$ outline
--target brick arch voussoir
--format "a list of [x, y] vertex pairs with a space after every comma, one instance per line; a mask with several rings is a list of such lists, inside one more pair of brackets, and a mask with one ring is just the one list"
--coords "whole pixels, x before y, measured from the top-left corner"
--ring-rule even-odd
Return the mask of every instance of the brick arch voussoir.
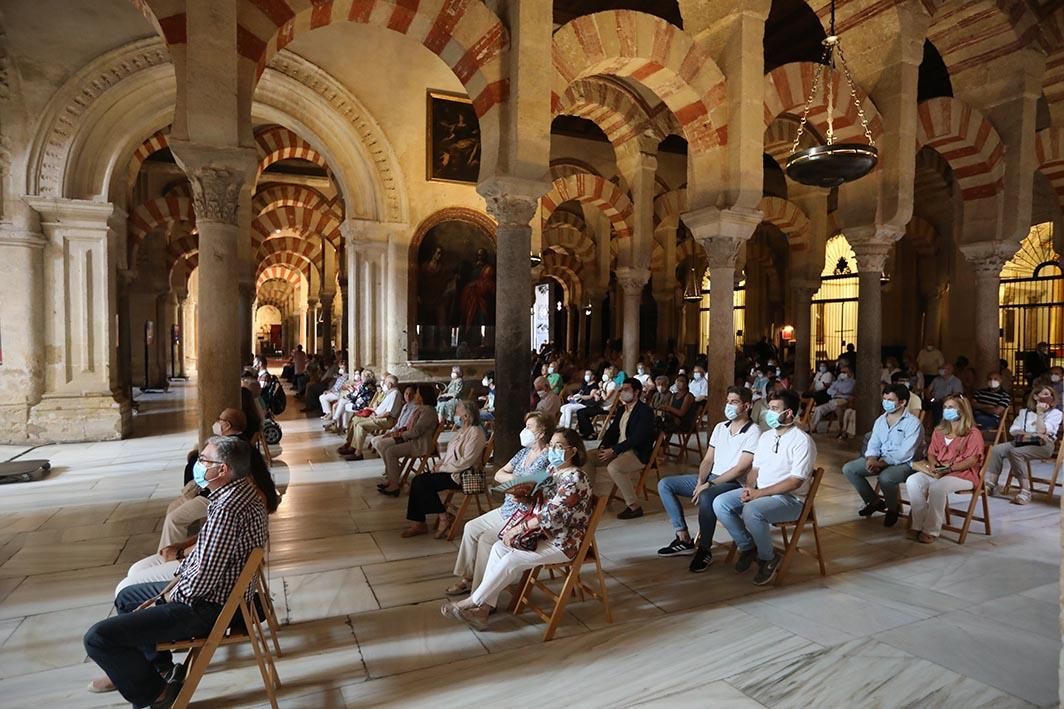
[[128, 219], [131, 239], [131, 247], [137, 247], [152, 230], [178, 222], [185, 222], [191, 225], [195, 225], [195, 214], [191, 200], [183, 197], [171, 196], [150, 200], [142, 204], [133, 210]]
[[778, 197], [767, 196], [762, 198], [760, 206], [764, 222], [774, 225], [786, 235], [790, 249], [794, 251], [804, 251], [809, 248], [811, 240], [811, 228], [808, 218], [800, 208], [792, 202]]
[[[825, 90], [826, 83], [830, 82], [835, 96], [833, 118], [835, 142], [866, 142], [858, 111], [850, 97], [850, 91], [843, 72], [812, 62], [796, 62], [780, 66], [765, 76], [765, 91], [764, 124], [767, 130], [782, 114], [790, 114], [800, 118], [811, 90], [818, 68], [822, 71], [820, 87], [810, 108], [808, 119], [819, 135], [826, 136], [828, 114]], [[882, 117], [869, 95], [858, 85], [856, 91], [873, 139], [878, 139], [883, 133]]]
[[1043, 129], [1037, 133], [1036, 148], [1036, 154], [1038, 169], [1046, 176], [1057, 195], [1062, 206], [1064, 206], [1064, 128], [1057, 127]]
[[610, 221], [617, 238], [628, 238], [632, 232], [630, 221], [632, 206], [627, 196], [613, 183], [599, 176], [587, 174], [578, 174], [553, 181], [552, 189], [541, 199], [541, 214], [544, 224], [548, 223], [558, 206], [566, 202], [575, 200], [599, 209]]
[[257, 252], [263, 242], [278, 230], [284, 231], [289, 230], [305, 235], [320, 234], [332, 245], [335, 250], [339, 251], [342, 239], [340, 231], [340, 222], [333, 214], [317, 210], [294, 206], [284, 206], [266, 212], [257, 216], [252, 223], [251, 233], [253, 250]]
[[917, 108], [917, 148], [926, 147], [932, 148], [948, 163], [960, 187], [962, 198], [966, 202], [995, 196], [1002, 191], [1004, 171], [1004, 145], [995, 129], [980, 112], [964, 102], [952, 97], [938, 97], [920, 103]]

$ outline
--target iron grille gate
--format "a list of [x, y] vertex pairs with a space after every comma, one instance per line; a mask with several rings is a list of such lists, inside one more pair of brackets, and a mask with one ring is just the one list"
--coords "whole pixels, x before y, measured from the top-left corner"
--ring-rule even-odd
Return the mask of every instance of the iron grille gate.
[[1009, 364], [1019, 381], [1023, 380], [1023, 354], [1034, 349], [1038, 342], [1047, 342], [1056, 362], [1064, 357], [1064, 274], [1059, 263], [1049, 260], [1036, 267], [1031, 277], [1002, 279], [999, 292], [1000, 354]]

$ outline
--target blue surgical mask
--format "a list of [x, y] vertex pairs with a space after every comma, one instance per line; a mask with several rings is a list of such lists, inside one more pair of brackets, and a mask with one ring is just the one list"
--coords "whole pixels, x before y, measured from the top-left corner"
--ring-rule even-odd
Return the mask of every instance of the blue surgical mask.
[[564, 464], [565, 460], [565, 456], [564, 452], [552, 448], [548, 450], [547, 455], [548, 463], [552, 466], [557, 468]]
[[777, 429], [782, 425], [780, 413], [772, 410], [767, 410], [764, 415], [765, 423], [772, 429]]
[[893, 412], [896, 408], [895, 402], [889, 400], [883, 399], [882, 402], [882, 407], [884, 411], [889, 414]]
[[200, 488], [206, 488], [210, 481], [207, 477], [207, 465], [202, 461], [198, 461], [194, 464], [193, 471], [193, 479]]
[[726, 404], [724, 410], [724, 414], [728, 421], [734, 421], [738, 416], [738, 406], [734, 404]]
[[944, 408], [943, 411], [943, 418], [947, 421], [952, 422], [956, 421], [960, 418], [960, 414], [958, 410], [950, 408]]

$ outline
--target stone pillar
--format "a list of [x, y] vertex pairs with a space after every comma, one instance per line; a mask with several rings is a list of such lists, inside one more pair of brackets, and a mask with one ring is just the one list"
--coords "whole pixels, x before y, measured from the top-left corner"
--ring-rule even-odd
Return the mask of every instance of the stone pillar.
[[155, 345], [157, 361], [159, 365], [160, 375], [156, 384], [160, 388], [167, 389], [169, 385], [171, 344], [171, 325], [173, 321], [173, 307], [171, 302], [175, 297], [172, 291], [167, 290], [156, 295], [156, 340]]
[[528, 255], [531, 247], [531, 220], [536, 213], [538, 198], [544, 186], [514, 179], [498, 178], [478, 186], [478, 191], [485, 199], [488, 211], [498, 223], [496, 233], [497, 255], [497, 281], [495, 358], [496, 362], [496, 396], [499, 401], [514, 402], [512, 406], [499, 407], [496, 412], [495, 445], [497, 459], [508, 459], [519, 449], [518, 436], [524, 425], [525, 406], [517, 403], [527, 401], [530, 393], [530, 365], [531, 329], [529, 315], [532, 289], [531, 268]]
[[178, 294], [177, 295], [177, 308], [176, 315], [179, 334], [179, 338], [176, 349], [177, 373], [177, 377], [181, 379], [186, 379], [185, 366], [185, 350], [186, 332], [185, 311], [188, 298], [188, 293]]
[[319, 311], [319, 301], [315, 298], [308, 298], [307, 305], [306, 319], [304, 320], [305, 331], [304, 335], [307, 343], [305, 349], [308, 354], [318, 354], [318, 346], [317, 327]]
[[323, 320], [321, 329], [322, 333], [322, 339], [321, 352], [327, 356], [333, 352], [332, 340], [333, 336], [332, 326], [333, 312], [333, 304], [335, 296], [334, 292], [324, 292], [320, 294], [320, 307]]
[[660, 276], [663, 280], [666, 276], [654, 275], [654, 286], [653, 293], [657, 309], [656, 332], [656, 351], [660, 353], [665, 352], [669, 338], [675, 338], [679, 344], [678, 329], [676, 322], [676, 309], [674, 301], [675, 290], [670, 283], [665, 287], [660, 287], [657, 282]]
[[991, 371], [997, 371], [1000, 357], [1000, 323], [999, 308], [1000, 274], [1003, 267], [1016, 251], [1018, 244], [990, 241], [959, 245], [959, 249], [971, 266], [975, 276], [974, 291], [974, 332], [975, 348], [972, 364], [976, 372], [977, 381], [982, 381]]
[[883, 226], [868, 226], [846, 230], [846, 236], [854, 251], [857, 263], [859, 287], [856, 388], [857, 431], [861, 433], [870, 431], [875, 420], [881, 413], [882, 324], [882, 289], [881, 278], [886, 261], [896, 241], [904, 233], [903, 229]]
[[241, 190], [254, 172], [257, 162], [254, 149], [228, 148], [171, 140], [172, 152], [190, 180], [199, 237], [198, 286], [200, 295], [197, 327], [198, 399], [197, 404], [200, 444], [211, 435], [211, 427], [220, 411], [228, 407], [240, 408], [240, 371], [242, 358], [245, 311], [242, 306], [238, 275], [241, 264], [237, 241], [242, 237], [238, 225], [238, 210]]
[[40, 401], [30, 411], [26, 432], [30, 440], [39, 442], [88, 441], [120, 438], [130, 430], [131, 414], [127, 402], [117, 402], [112, 391], [112, 369], [117, 367], [114, 314], [117, 310], [116, 263], [111, 243], [113, 234], [127, 216], [109, 203], [63, 199], [27, 198], [27, 202], [40, 214], [46, 242], [43, 255], [43, 288], [40, 317], [34, 319], [39, 329], [43, 319], [43, 333], [48, 355], [43, 362], [44, 388]]
[[254, 282], [248, 283], [241, 281], [238, 286], [240, 328], [239, 332], [240, 352], [240, 361], [242, 365], [251, 362], [252, 357], [255, 352], [256, 336], [254, 329], [256, 290]]
[[28, 438], [27, 425], [30, 407], [40, 401], [44, 388], [45, 347], [41, 322], [44, 317], [43, 254], [46, 242], [41, 234], [0, 224], [0, 280], [3, 284], [5, 296], [0, 298], [0, 338], [3, 359], [0, 368], [0, 443], [22, 443]]
[[640, 307], [643, 290], [649, 279], [650, 274], [648, 269], [644, 268], [621, 267], [617, 269], [617, 279], [623, 293], [623, 323], [622, 336], [624, 369], [630, 376], [634, 371], [639, 357], [640, 347]]
[[810, 344], [812, 340], [811, 323], [811, 300], [819, 288], [819, 282], [812, 280], [798, 280], [791, 283], [790, 293], [794, 303], [795, 331], [794, 372], [792, 388], [800, 392], [806, 390], [810, 383], [810, 371], [814, 364], [810, 360]]
[[132, 375], [132, 331], [130, 307], [130, 286], [133, 279], [133, 272], [127, 269], [119, 269], [117, 273], [117, 320], [118, 334], [117, 361], [118, 377], [122, 391], [122, 397], [131, 402], [133, 398], [132, 390], [133, 386]]
[[588, 294], [589, 299], [592, 304], [592, 311], [590, 317], [588, 344], [588, 358], [593, 359], [599, 356], [602, 352], [603, 345], [602, 338], [602, 326], [603, 308], [602, 301], [604, 297], [604, 293], [600, 291], [589, 291]]
[[720, 210], [711, 207], [685, 214], [683, 218], [694, 236], [706, 251], [711, 283], [710, 331], [707, 352], [709, 364], [709, 381], [708, 410], [714, 412], [723, 410], [727, 388], [733, 384], [735, 353], [734, 301], [734, 285], [738, 255], [743, 244], [747, 242], [763, 218], [758, 210]]
[[[341, 327], [339, 349], [350, 350], [350, 330], [349, 315], [350, 311], [349, 290], [346, 271], [341, 276], [339, 286], [339, 293], [341, 300], [340, 329]], [[346, 259], [346, 253], [344, 257]]]

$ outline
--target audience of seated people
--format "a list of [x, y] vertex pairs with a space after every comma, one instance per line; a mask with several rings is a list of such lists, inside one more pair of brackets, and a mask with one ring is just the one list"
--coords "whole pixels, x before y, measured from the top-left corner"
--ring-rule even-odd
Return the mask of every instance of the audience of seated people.
[[1011, 403], [1010, 392], [1002, 387], [1002, 380], [999, 372], [991, 372], [987, 379], [987, 386], [977, 390], [971, 395], [971, 403], [975, 424], [984, 431], [991, 432], [998, 428], [1001, 420]]
[[341, 392], [348, 379], [348, 375], [346, 370], [346, 366], [343, 362], [339, 362], [337, 366], [336, 373], [328, 387], [318, 398], [323, 420], [331, 420], [333, 417], [333, 407], [339, 403], [343, 397]]
[[840, 417], [843, 409], [851, 405], [855, 390], [855, 380], [852, 374], [852, 370], [848, 364], [843, 364], [839, 369], [838, 377], [828, 388], [827, 392], [828, 400], [824, 403], [816, 406], [813, 410], [809, 425], [809, 432], [816, 433], [822, 418], [831, 412]]
[[596, 416], [609, 413], [616, 404], [620, 386], [615, 381], [616, 368], [612, 365], [607, 365], [603, 371], [598, 389], [593, 394], [591, 401], [577, 411], [578, 430], [585, 440], [595, 439], [595, 433], [592, 421]]
[[695, 419], [702, 407], [697, 404], [695, 398], [688, 389], [688, 381], [686, 375], [677, 375], [675, 382], [676, 391], [663, 406], [654, 410], [660, 420], [662, 430], [668, 433], [690, 431]]
[[1012, 474], [1019, 486], [1019, 490], [1012, 498], [1013, 503], [1022, 505], [1031, 502], [1031, 483], [1027, 474], [1027, 460], [1051, 458], [1061, 428], [1062, 414], [1058, 406], [1057, 394], [1049, 384], [1036, 385], [1032, 389], [1025, 406], [1018, 411], [1009, 430], [1011, 440], [991, 447], [985, 473], [985, 484], [988, 494], [996, 496], [1001, 489], [1000, 479], [1004, 461], [1008, 459]]
[[427, 384], [422, 384], [417, 387], [416, 399], [417, 407], [412, 413], [406, 427], [402, 428], [396, 427], [383, 434], [373, 437], [369, 442], [384, 461], [386, 482], [378, 486], [378, 492], [387, 496], [398, 497], [400, 493], [400, 479], [401, 471], [400, 462], [402, 458], [428, 455], [433, 452], [434, 436], [438, 424], [436, 390], [434, 386]]
[[[363, 458], [362, 451], [367, 438], [386, 432], [401, 419], [401, 413], [405, 402], [404, 397], [400, 396], [398, 379], [393, 375], [389, 374], [384, 377], [382, 385], [371, 401], [372, 406], [360, 409], [352, 413], [345, 435], [345, 444], [336, 450], [347, 459], [357, 461]], [[413, 387], [406, 387], [412, 400], [414, 391]]]

